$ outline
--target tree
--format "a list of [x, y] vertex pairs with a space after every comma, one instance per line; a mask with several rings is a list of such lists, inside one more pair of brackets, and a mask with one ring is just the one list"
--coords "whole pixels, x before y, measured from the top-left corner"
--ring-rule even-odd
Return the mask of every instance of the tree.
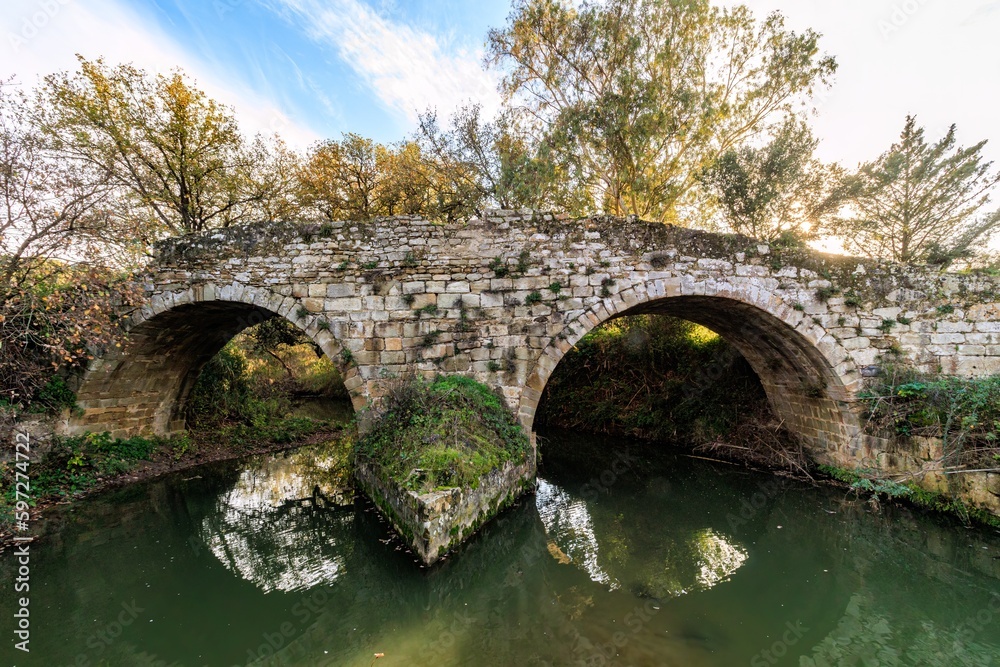
[[570, 179], [561, 178], [553, 162], [547, 158], [545, 151], [521, 128], [510, 111], [503, 111], [492, 121], [483, 121], [481, 105], [476, 104], [462, 107], [452, 116], [448, 129], [440, 128], [435, 112], [430, 111], [420, 116], [419, 140], [434, 172], [448, 195], [442, 206], [450, 214], [482, 213], [487, 208], [515, 209], [573, 208], [568, 198], [563, 195]]
[[377, 146], [376, 161], [381, 176], [378, 197], [381, 214], [388, 215], [422, 215], [434, 218], [436, 209], [435, 194], [436, 190], [431, 169], [419, 144], [414, 141], [405, 141], [394, 146]]
[[376, 215], [376, 189], [379, 178], [376, 161], [376, 144], [371, 140], [349, 132], [341, 141], [329, 140], [314, 146], [307, 157], [299, 177], [303, 202], [319, 211], [329, 220], [368, 220]]
[[832, 233], [842, 238], [847, 249], [856, 253], [903, 262], [944, 262], [966, 255], [989, 239], [1000, 227], [1000, 211], [986, 212], [992, 189], [1000, 180], [1000, 173], [992, 171], [992, 163], [983, 159], [981, 152], [986, 140], [966, 148], [956, 146], [956, 128], [953, 124], [942, 139], [930, 145], [926, 142], [923, 128], [917, 126], [915, 116], [908, 116], [898, 142], [874, 161], [863, 165], [845, 181], [840, 194], [850, 202], [850, 213], [830, 226]]
[[79, 73], [62, 73], [46, 76], [39, 92], [39, 116], [34, 120], [63, 158], [106, 175], [109, 181], [118, 191], [114, 201], [130, 216], [156, 225], [149, 237], [165, 231], [175, 234], [197, 232], [213, 227], [225, 227], [254, 216], [266, 194], [256, 187], [260, 182], [246, 175], [259, 165], [259, 156], [248, 150], [230, 109], [226, 109], [189, 83], [182, 71], [153, 76], [131, 65], [107, 66], [102, 60], [90, 61], [78, 56], [81, 66]]
[[52, 148], [52, 141], [31, 122], [37, 115], [36, 101], [9, 83], [0, 83], [0, 302], [4, 289], [18, 287], [30, 281], [43, 281], [47, 272], [61, 271], [64, 262], [87, 260], [90, 264], [123, 266], [131, 263], [143, 249], [135, 240], [130, 222], [115, 214], [112, 203], [112, 188], [104, 171], [64, 161]]
[[387, 146], [349, 132], [340, 141], [330, 140], [318, 144], [311, 149], [298, 173], [299, 195], [303, 205], [330, 220], [366, 220], [379, 216], [420, 214], [429, 217], [436, 217], [439, 210], [439, 194], [433, 171], [419, 145], [411, 141]]
[[768, 144], [758, 147], [748, 145], [727, 150], [706, 173], [703, 182], [718, 204], [726, 223], [735, 232], [770, 242], [791, 235], [802, 239], [813, 235], [839, 207], [839, 198], [833, 195], [841, 177], [839, 167], [822, 165], [812, 154], [819, 142], [813, 138], [807, 124], [791, 116], [777, 131]]
[[506, 70], [500, 89], [510, 107], [541, 144], [551, 146], [556, 163], [580, 188], [592, 194], [593, 206], [615, 214], [633, 214], [664, 221], [676, 221], [679, 208], [695, 191], [699, 176], [721, 154], [764, 130], [776, 118], [785, 116], [818, 85], [826, 85], [836, 68], [833, 58], [818, 55], [818, 34], [810, 30], [799, 35], [785, 29], [782, 15], [775, 13], [758, 23], [746, 7], [717, 8], [705, 0], [586, 0], [577, 8], [558, 0], [518, 0], [506, 26], [489, 32], [487, 62]]

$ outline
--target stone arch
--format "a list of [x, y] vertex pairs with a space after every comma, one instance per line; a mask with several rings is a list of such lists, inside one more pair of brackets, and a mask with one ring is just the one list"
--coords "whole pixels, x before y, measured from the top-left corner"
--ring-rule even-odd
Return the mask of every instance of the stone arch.
[[[78, 413], [69, 419], [62, 430], [68, 434], [109, 431], [116, 436], [143, 434], [165, 435], [183, 429], [186, 400], [202, 368], [233, 336], [248, 327], [276, 317], [283, 317], [303, 331], [341, 370], [349, 390], [360, 384], [357, 369], [339, 364], [341, 347], [337, 336], [344, 323], [326, 322], [323, 317], [306, 311], [299, 299], [262, 288], [233, 283], [225, 286], [208, 283], [182, 290], [157, 294], [132, 315], [128, 324], [128, 340], [123, 348], [96, 359], [80, 379], [77, 394]], [[351, 393], [356, 409], [364, 406], [364, 397]]]
[[859, 417], [851, 408], [861, 377], [851, 357], [838, 341], [810, 317], [772, 293], [751, 284], [681, 282], [677, 285], [658, 280], [645, 284], [637, 284], [612, 295], [566, 324], [563, 336], [554, 338], [543, 352], [527, 379], [519, 404], [519, 419], [530, 430], [544, 388], [560, 360], [587, 333], [601, 324], [626, 315], [651, 314], [670, 315], [706, 326], [725, 338], [745, 357], [760, 379], [772, 408], [790, 431], [798, 436], [814, 458], [821, 462], [843, 461], [861, 446]]

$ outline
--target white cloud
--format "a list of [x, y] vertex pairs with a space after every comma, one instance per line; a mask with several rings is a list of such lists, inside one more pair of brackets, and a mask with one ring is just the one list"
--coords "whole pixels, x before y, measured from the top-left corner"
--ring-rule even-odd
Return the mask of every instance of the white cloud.
[[111, 0], [8, 0], [0, 14], [0, 80], [15, 74], [22, 84], [33, 85], [39, 77], [58, 71], [77, 69], [76, 52], [91, 60], [102, 56], [110, 64], [130, 62], [150, 72], [166, 72], [180, 66], [210, 96], [234, 108], [242, 128], [249, 133], [279, 133], [294, 147], [304, 147], [320, 137], [273, 100], [252, 89], [230, 72], [223, 71], [181, 48], [171, 37], [138, 14]]
[[358, 0], [270, 0], [267, 4], [274, 11], [297, 23], [310, 38], [319, 44], [334, 48], [339, 57], [370, 87], [385, 106], [411, 123], [415, 122], [419, 113], [431, 106], [446, 115], [468, 101], [480, 102], [490, 116], [499, 106], [499, 96], [496, 90], [496, 80], [480, 66], [482, 54], [454, 44], [437, 36], [388, 20]]

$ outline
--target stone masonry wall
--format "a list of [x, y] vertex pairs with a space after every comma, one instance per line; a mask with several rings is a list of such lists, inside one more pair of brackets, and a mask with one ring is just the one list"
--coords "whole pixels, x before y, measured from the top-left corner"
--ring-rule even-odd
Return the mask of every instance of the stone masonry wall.
[[778, 415], [820, 462], [856, 466], [870, 464], [885, 453], [885, 444], [862, 435], [854, 396], [885, 353], [905, 357], [923, 369], [968, 376], [1000, 372], [1000, 283], [992, 277], [949, 274], [771, 246], [741, 237], [708, 234], [627, 218], [568, 219], [564, 216], [526, 212], [495, 212], [462, 224], [439, 225], [414, 217], [319, 224], [263, 224], [164, 241], [146, 283], [149, 302], [132, 315], [132, 338], [124, 352], [98, 360], [83, 379], [78, 394], [84, 414], [63, 424], [63, 431], [165, 432], [182, 427], [185, 398], [202, 365], [239, 329], [269, 317], [282, 316], [297, 324], [342, 368], [356, 408], [383, 395], [392, 379], [408, 374], [462, 373], [499, 388], [529, 430], [544, 386], [564, 353], [592, 328], [622, 314], [653, 312], [672, 314], [709, 326], [731, 341], [755, 368]]

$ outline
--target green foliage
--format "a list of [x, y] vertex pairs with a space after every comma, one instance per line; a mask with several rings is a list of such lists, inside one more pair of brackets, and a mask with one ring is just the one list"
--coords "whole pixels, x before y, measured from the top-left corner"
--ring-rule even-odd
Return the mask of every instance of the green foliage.
[[800, 312], [803, 312], [805, 308], [803, 304], [799, 302], [795, 302], [792, 306], [793, 309]]
[[525, 305], [530, 306], [542, 302], [542, 296], [540, 292], [536, 291], [533, 291], [527, 295], [524, 300]]
[[[190, 440], [184, 435], [169, 438], [145, 437], [114, 438], [107, 432], [86, 434], [65, 438], [55, 438], [50, 450], [31, 466], [32, 503], [50, 498], [70, 496], [91, 489], [104, 479], [133, 469], [138, 462], [150, 459], [157, 450], [176, 451], [177, 447], [191, 448]], [[4, 499], [9, 506], [13, 506], [14, 468], [10, 467], [3, 470], [2, 481], [5, 492]]]
[[500, 397], [484, 385], [463, 376], [446, 376], [430, 382], [418, 379], [400, 383], [385, 398], [371, 427], [358, 441], [355, 452], [359, 459], [373, 465], [381, 475], [419, 493], [446, 487], [474, 487], [481, 476], [509, 461], [522, 462], [530, 449], [528, 437]]
[[823, 287], [817, 289], [816, 294], [817, 299], [823, 302], [827, 301], [831, 298], [839, 294], [839, 290], [835, 287], [831, 286]]
[[422, 348], [427, 348], [435, 344], [438, 340], [442, 332], [439, 330], [433, 330], [424, 335], [421, 340], [419, 346]]
[[502, 369], [502, 365], [495, 360], [490, 360], [487, 365], [489, 372], [497, 372]]
[[955, 309], [953, 305], [949, 304], [944, 304], [936, 308], [937, 313], [944, 315], [953, 313]]
[[855, 491], [875, 499], [901, 500], [921, 508], [954, 516], [967, 523], [974, 522], [984, 525], [1000, 527], [1000, 517], [980, 508], [970, 507], [960, 500], [946, 496], [944, 494], [924, 489], [912, 482], [898, 482], [880, 477], [876, 471], [847, 469], [834, 466], [821, 465], [816, 468], [820, 473], [848, 485]]
[[76, 407], [76, 395], [69, 387], [62, 376], [56, 375], [51, 378], [44, 386], [40, 388], [32, 402], [43, 406], [50, 411], [57, 412], [63, 409], [72, 409]]
[[835, 223], [831, 231], [844, 240], [848, 251], [901, 262], [923, 262], [945, 264], [956, 258], [966, 256], [1000, 229], [1000, 212], [986, 212], [992, 190], [1000, 181], [1000, 175], [981, 154], [985, 140], [967, 148], [957, 146], [954, 124], [938, 142], [928, 144], [914, 116], [908, 116], [898, 142], [876, 160], [863, 166], [844, 184], [842, 196], [850, 201], [855, 215]]
[[522, 250], [519, 254], [515, 269], [517, 273], [522, 274], [526, 273], [530, 267], [530, 253], [526, 250]]
[[437, 304], [430, 303], [416, 310], [418, 316], [425, 314], [431, 316], [435, 315], [438, 311]]
[[412, 306], [416, 299], [415, 294], [406, 294], [402, 297], [404, 302], [408, 306]]
[[728, 226], [737, 233], [761, 240], [774, 241], [786, 235], [807, 238], [829, 216], [835, 212], [840, 203], [834, 193], [840, 175], [837, 167], [826, 167], [812, 156], [819, 140], [814, 139], [806, 123], [798, 118], [790, 117], [777, 129], [771, 142], [759, 148], [750, 145], [729, 149], [706, 171], [703, 181], [718, 203]]
[[892, 319], [883, 319], [881, 323], [879, 324], [878, 329], [884, 333], [889, 333], [892, 329], [895, 324], [896, 324], [896, 320]]
[[758, 23], [746, 7], [722, 8], [704, 0], [688, 2], [653, 0], [565, 3], [548, 0], [517, 0], [506, 26], [489, 32], [488, 59], [503, 71], [501, 90], [511, 107], [521, 113], [535, 146], [544, 146], [564, 202], [575, 212], [598, 210], [617, 215], [636, 214], [653, 220], [672, 221], [722, 146], [740, 145], [776, 119], [791, 112], [794, 103], [828, 81], [835, 69], [834, 60], [819, 54], [817, 33], [808, 30], [800, 34], [785, 29], [782, 15], [775, 13]]
[[883, 367], [883, 373], [866, 387], [858, 396], [866, 403], [870, 429], [876, 432], [890, 432], [904, 437], [919, 435], [944, 438], [946, 456], [961, 458], [962, 452], [979, 457], [996, 451], [1000, 434], [1000, 376], [969, 378], [924, 375], [902, 366], [888, 364]]
[[187, 405], [189, 418], [199, 422], [208, 419], [214, 421], [245, 418], [255, 412], [254, 394], [248, 378], [248, 362], [245, 353], [231, 342], [218, 352], [203, 368], [188, 399]]
[[721, 338], [700, 326], [667, 316], [644, 315], [620, 318], [596, 328], [585, 336], [567, 353], [550, 379], [537, 412], [536, 424], [591, 431], [635, 435], [646, 438], [690, 444], [702, 444], [729, 433], [749, 414], [767, 414], [767, 401], [759, 381], [745, 360]]
[[611, 292], [610, 287], [615, 285], [615, 280], [608, 278], [602, 279], [601, 285], [600, 296], [603, 298], [607, 298], [611, 296]]
[[79, 57], [79, 72], [53, 74], [44, 78], [39, 90], [39, 109], [34, 118], [38, 131], [54, 141], [59, 157], [73, 164], [81, 177], [94, 179], [94, 203], [110, 210], [108, 217], [120, 217], [131, 222], [133, 235], [147, 242], [163, 230], [178, 234], [204, 231], [209, 228], [228, 226], [250, 218], [289, 219], [296, 209], [287, 195], [297, 159], [279, 140], [269, 145], [263, 138], [247, 142], [230, 110], [205, 95], [179, 69], [166, 74], [152, 74], [128, 64], [113, 66]]
[[509, 270], [503, 259], [499, 257], [495, 257], [489, 262], [488, 268], [493, 271], [495, 276], [499, 278], [507, 276], [509, 272]]
[[554, 294], [558, 295], [561, 290], [562, 290], [563, 286], [559, 281], [555, 281], [549, 285], [548, 289], [554, 293]]
[[861, 306], [862, 302], [860, 296], [856, 294], [853, 290], [848, 290], [845, 294], [844, 302], [846, 306], [857, 308]]

